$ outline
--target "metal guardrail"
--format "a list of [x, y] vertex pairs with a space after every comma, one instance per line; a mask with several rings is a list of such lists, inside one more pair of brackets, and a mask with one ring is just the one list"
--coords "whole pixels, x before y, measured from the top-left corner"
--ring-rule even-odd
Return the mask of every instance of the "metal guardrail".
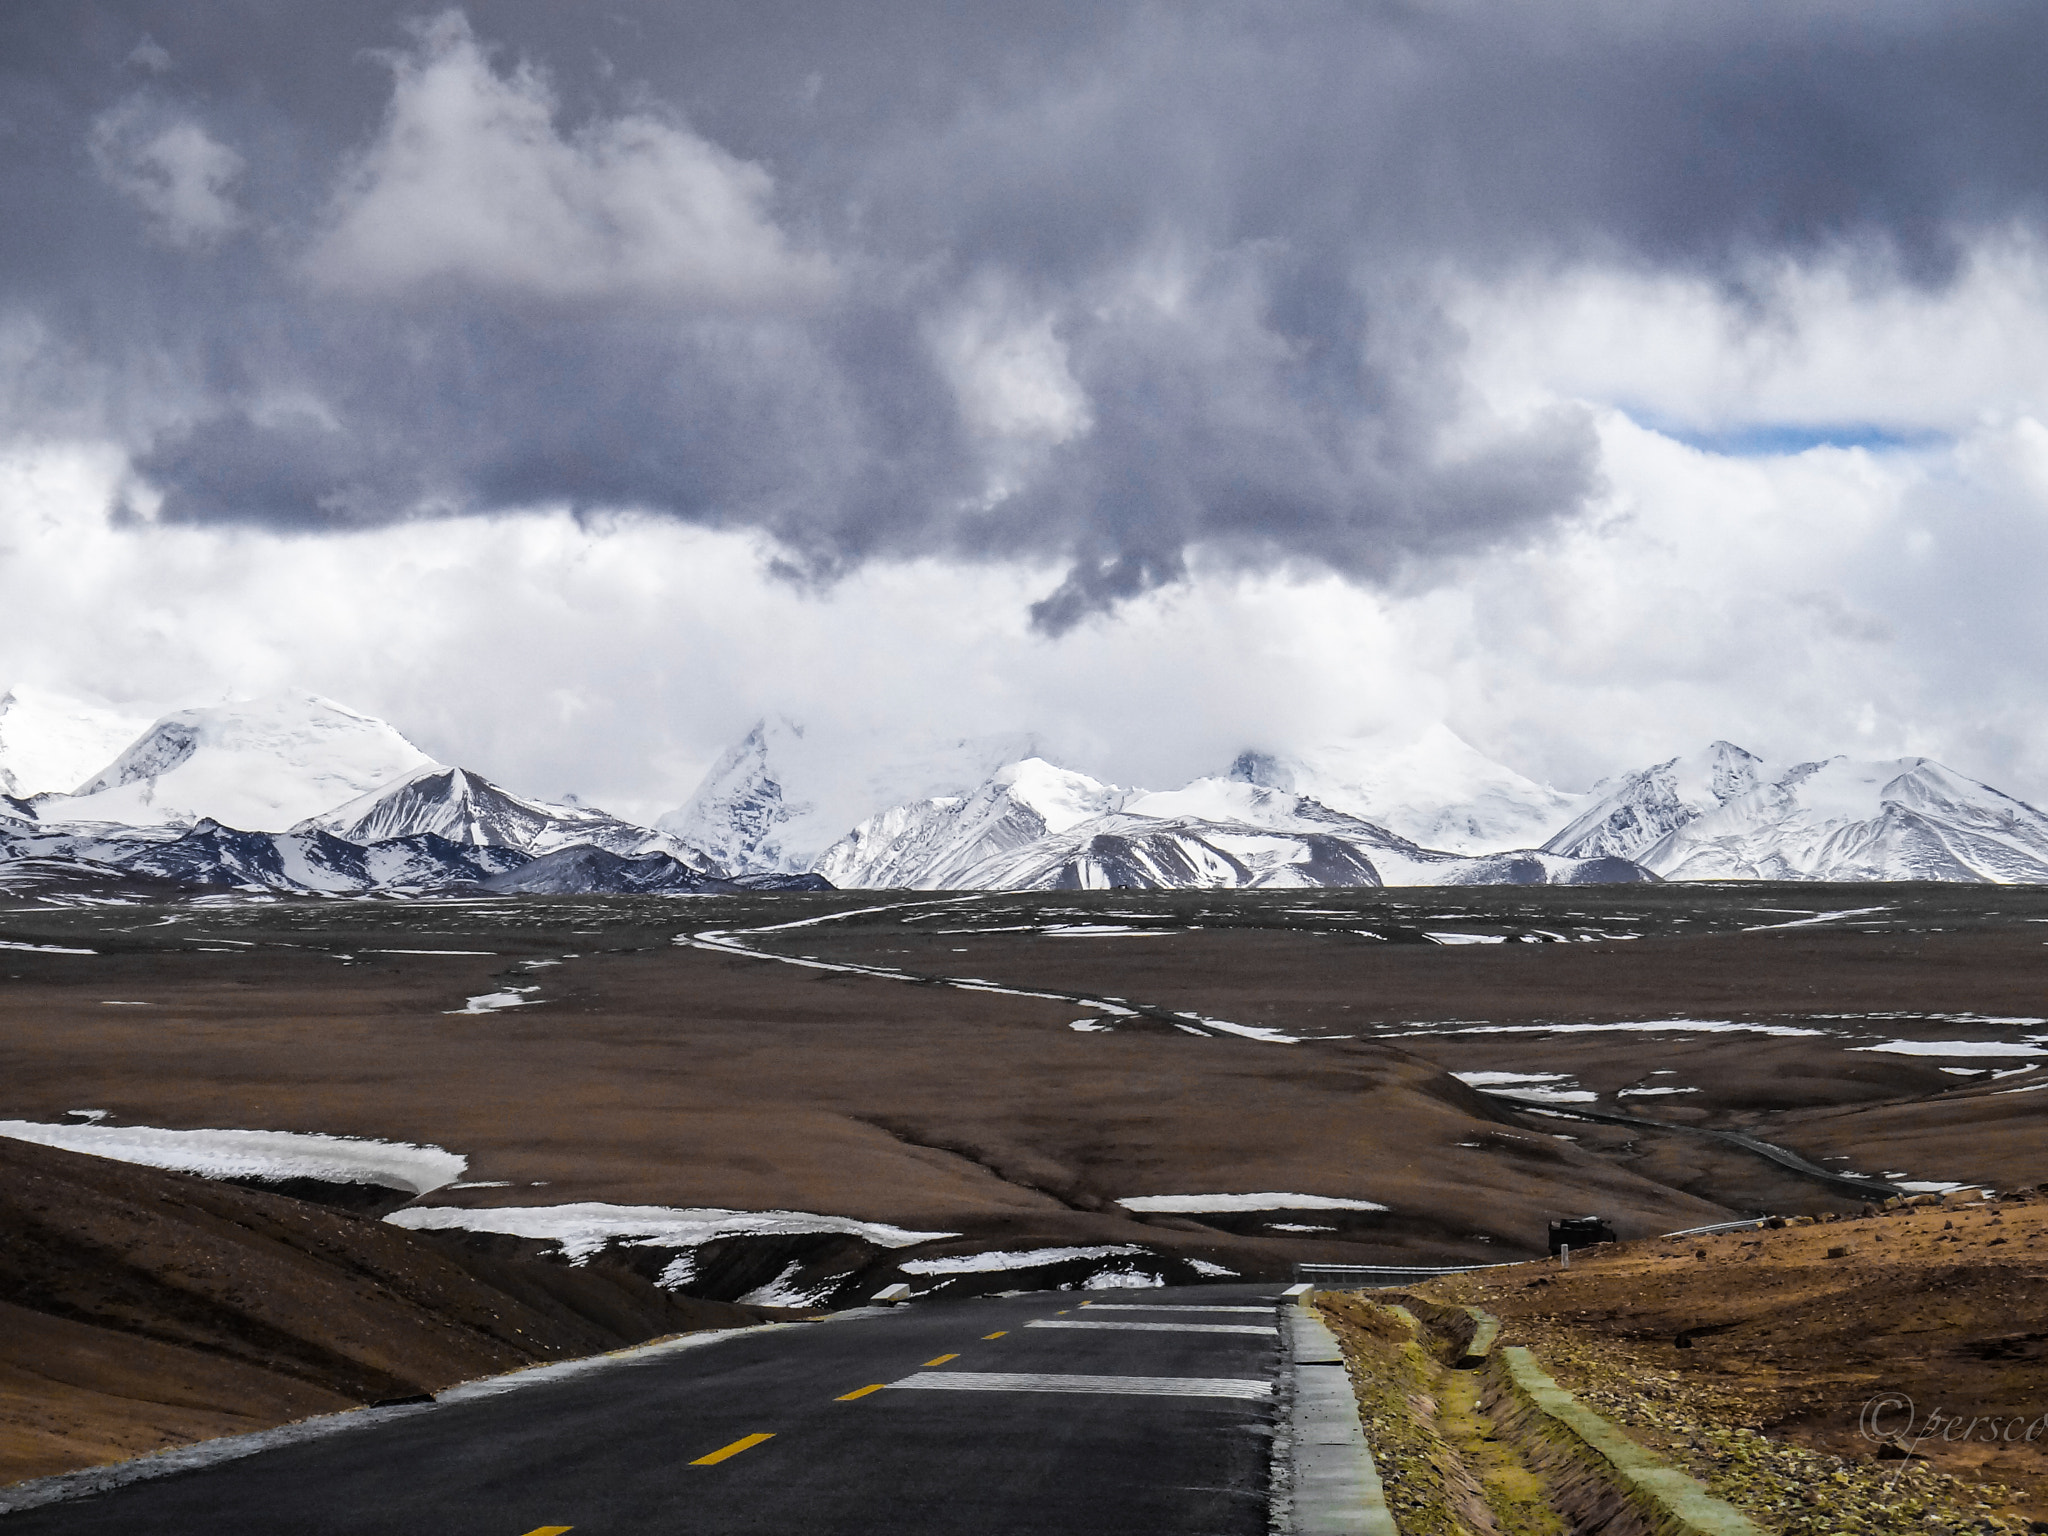
[[1678, 1237], [1702, 1235], [1764, 1227], [1769, 1217], [1756, 1217], [1684, 1229], [1663, 1235], [1670, 1237]]

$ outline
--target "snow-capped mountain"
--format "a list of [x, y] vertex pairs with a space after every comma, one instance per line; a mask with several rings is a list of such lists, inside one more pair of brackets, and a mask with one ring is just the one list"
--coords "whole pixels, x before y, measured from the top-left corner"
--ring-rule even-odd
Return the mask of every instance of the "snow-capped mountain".
[[1329, 808], [1388, 829], [1423, 847], [1468, 854], [1527, 848], [1537, 843], [1567, 815], [1575, 799], [1484, 756], [1440, 722], [1421, 731], [1362, 736], [1294, 753], [1244, 752], [1230, 768], [1229, 778], [1313, 799]]
[[2048, 814], [1923, 757], [1861, 762], [1842, 757], [1778, 768], [1727, 742], [1716, 742], [1705, 752], [1652, 766], [1605, 786], [1579, 816], [1545, 845], [1549, 852], [1580, 856], [1602, 851], [1632, 858], [1667, 879], [1892, 880], [2048, 882]]
[[17, 684], [0, 697], [0, 795], [24, 798], [43, 793], [67, 793], [115, 757], [149, 725], [148, 717], [136, 717], [105, 705], [73, 698], [29, 685]]
[[1003, 764], [1039, 754], [1037, 738], [1027, 735], [906, 743], [881, 736], [829, 736], [779, 716], [764, 719], [717, 761], [688, 802], [655, 823], [732, 873], [809, 871], [850, 828], [895, 806], [970, 793]]
[[284, 694], [247, 702], [178, 711], [155, 722], [108, 766], [68, 794], [37, 797], [38, 817], [44, 821], [118, 823], [133, 826], [193, 826], [206, 819], [246, 831], [282, 831], [354, 797], [434, 763], [388, 724], [311, 694]]
[[2048, 883], [2048, 814], [1922, 757], [1868, 763], [1835, 758], [1796, 766], [1675, 830], [1641, 856], [1646, 864], [1673, 879], [1921, 880]]
[[628, 858], [649, 854], [662, 854], [701, 873], [716, 869], [711, 860], [680, 838], [622, 820], [592, 807], [543, 803], [518, 797], [474, 772], [432, 764], [302, 822], [294, 831], [323, 830], [355, 843], [369, 844], [392, 838], [429, 834], [463, 846], [511, 848], [535, 857], [582, 844]]
[[863, 822], [829, 849], [817, 863], [817, 871], [838, 888], [960, 889], [973, 871], [990, 859], [1022, 849], [1118, 809], [1131, 793], [1033, 757], [1004, 766], [968, 795], [929, 798], [893, 808]]
[[1599, 784], [1579, 805], [1571, 821], [1541, 844], [1546, 851], [1574, 857], [1612, 856], [1639, 860], [1654, 846], [1680, 828], [1753, 790], [1771, 777], [1772, 770], [1760, 758], [1726, 741], [1716, 741], [1702, 752], [1674, 758]]
[[939, 798], [894, 808], [858, 826], [820, 861], [819, 871], [840, 888], [977, 889], [1243, 888], [1488, 883], [1587, 883], [1644, 878], [1642, 871], [1624, 860], [1563, 858], [1525, 851], [1476, 857], [1424, 848], [1381, 827], [1300, 796], [1240, 780], [1203, 779], [1178, 791], [1154, 793], [1121, 790], [1035, 759], [1007, 766], [968, 796]]

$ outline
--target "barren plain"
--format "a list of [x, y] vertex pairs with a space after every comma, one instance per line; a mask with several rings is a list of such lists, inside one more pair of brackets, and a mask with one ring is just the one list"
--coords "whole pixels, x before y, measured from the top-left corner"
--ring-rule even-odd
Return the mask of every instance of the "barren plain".
[[[1160, 1279], [1285, 1275], [1295, 1263], [1451, 1266], [1539, 1255], [1550, 1218], [1597, 1212], [1629, 1240], [1760, 1214], [1858, 1214], [1875, 1185], [2028, 1187], [2046, 1182], [2048, 892], [2022, 887], [1669, 886], [1379, 891], [523, 898], [453, 902], [207, 900], [150, 906], [25, 906], [0, 914], [0, 1120], [261, 1129], [434, 1145], [468, 1160], [460, 1180], [406, 1201], [403, 1222], [456, 1226], [407, 1240], [512, 1263], [560, 1257], [550, 1241], [468, 1232], [504, 1214], [572, 1204], [799, 1213], [892, 1226], [915, 1240], [879, 1246], [842, 1232], [706, 1245], [678, 1272], [673, 1251], [615, 1243], [587, 1263], [728, 1302], [772, 1288], [841, 1304], [901, 1279], [926, 1292], [1080, 1282], [1089, 1269], [987, 1256], [1128, 1253], [1128, 1267]], [[83, 1269], [74, 1295], [53, 1283], [34, 1305], [51, 1318], [191, 1350], [142, 1313], [94, 1313]], [[41, 1330], [8, 1331], [5, 1367], [57, 1381], [66, 1369]], [[216, 1391], [220, 1413], [241, 1412], [230, 1384], [201, 1390], [167, 1363], [152, 1383], [132, 1371], [115, 1394]], [[322, 1217], [390, 1233], [359, 1200], [354, 1214]], [[1312, 1197], [1314, 1203], [1217, 1202], [1216, 1195]], [[81, 1427], [73, 1464], [108, 1453]], [[47, 1423], [34, 1469], [52, 1466]]]

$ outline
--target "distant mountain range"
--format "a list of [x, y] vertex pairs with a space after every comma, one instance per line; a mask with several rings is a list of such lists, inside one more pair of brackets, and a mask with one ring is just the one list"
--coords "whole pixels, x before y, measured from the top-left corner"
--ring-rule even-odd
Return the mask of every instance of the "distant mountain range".
[[1163, 792], [1118, 786], [1053, 763], [1029, 735], [929, 742], [821, 742], [787, 719], [764, 720], [714, 766], [690, 801], [648, 827], [588, 806], [523, 799], [468, 769], [437, 763], [386, 723], [310, 694], [183, 710], [120, 738], [133, 720], [18, 688], [0, 697], [0, 891], [49, 899], [146, 899], [195, 890], [379, 896], [603, 892], [681, 893], [771, 888], [986, 889], [1247, 888], [1726, 879], [2048, 882], [2048, 814], [1923, 758], [1771, 764], [1727, 742], [1611, 779], [1573, 798], [1491, 761], [1442, 726], [1406, 737], [1363, 738], [1292, 754], [1246, 751], [1224, 773]]
[[2048, 814], [1923, 757], [1861, 762], [1843, 757], [1776, 767], [1725, 741], [1695, 756], [1675, 758], [1600, 786], [1575, 818], [1543, 845], [1548, 852], [1573, 857], [1609, 856], [1630, 859], [1666, 879], [1739, 879], [1869, 881], [1915, 880], [2048, 883]]

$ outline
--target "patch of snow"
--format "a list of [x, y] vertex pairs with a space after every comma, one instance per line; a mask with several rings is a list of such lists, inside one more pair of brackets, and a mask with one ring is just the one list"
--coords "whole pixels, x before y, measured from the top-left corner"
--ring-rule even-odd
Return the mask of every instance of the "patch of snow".
[[1113, 1025], [1084, 1019], [1071, 1021], [1068, 1027], [1076, 1032], [1113, 1032]]
[[229, 1129], [176, 1130], [141, 1126], [117, 1127], [100, 1124], [48, 1124], [0, 1119], [0, 1135], [126, 1162], [220, 1178], [308, 1178], [334, 1182], [373, 1183], [419, 1195], [459, 1179], [467, 1159], [438, 1146], [294, 1132]]
[[951, 1232], [916, 1232], [877, 1222], [785, 1210], [750, 1212], [718, 1208], [681, 1208], [615, 1205], [601, 1202], [575, 1202], [552, 1206], [498, 1207], [410, 1206], [385, 1217], [386, 1222], [413, 1230], [467, 1230], [493, 1232], [560, 1243], [569, 1262], [581, 1263], [613, 1243], [660, 1248], [694, 1248], [719, 1237], [789, 1234], [841, 1233], [858, 1237], [882, 1247], [897, 1248], [959, 1235]]
[[1617, 1097], [1632, 1097], [1659, 1096], [1696, 1093], [1700, 1091], [1697, 1087], [1656, 1086], [1639, 1088], [1626, 1088], [1619, 1091]]
[[72, 1109], [65, 1112], [69, 1115], [79, 1117], [89, 1122], [96, 1122], [106, 1119], [110, 1112], [102, 1109]]
[[1945, 1194], [1955, 1190], [1972, 1187], [1957, 1181], [1919, 1180], [1903, 1180], [1898, 1182], [1898, 1188], [1912, 1194], [1940, 1193]]
[[1190, 1267], [1199, 1275], [1214, 1278], [1236, 1278], [1239, 1273], [1222, 1265], [1196, 1258], [1191, 1258], [1187, 1260]]
[[1505, 937], [1496, 935], [1480, 935], [1456, 932], [1426, 932], [1424, 936], [1439, 945], [1499, 944], [1505, 942]]
[[93, 955], [98, 953], [95, 949], [14, 941], [0, 941], [0, 950], [11, 951], [79, 955]]
[[925, 1275], [992, 1272], [1040, 1268], [1073, 1260], [1135, 1256], [1146, 1254], [1149, 1250], [1137, 1245], [1099, 1245], [1095, 1246], [1056, 1247], [1033, 1250], [994, 1250], [981, 1253], [905, 1261], [899, 1267], [903, 1272]]
[[1046, 937], [1091, 937], [1174, 936], [1182, 930], [1163, 928], [1140, 928], [1125, 926], [1079, 924], [1051, 925], [1039, 931]]
[[1448, 1023], [1410, 1030], [1388, 1032], [1393, 1038], [1446, 1034], [1543, 1033], [1565, 1034], [1611, 1032], [1754, 1033], [1777, 1037], [1816, 1037], [1826, 1034], [1823, 1030], [1790, 1026], [1740, 1022], [1673, 1019], [1603, 1023], [1560, 1023], [1504, 1025]]
[[1837, 1020], [1859, 1020], [1880, 1021], [1903, 1020], [1973, 1024], [2032, 1026], [2048, 1024], [2048, 1018], [2025, 1016], [1995, 1016], [1972, 1013], [1901, 1011], [1814, 1014], [1810, 1017]]
[[1217, 1031], [1267, 1043], [1290, 1044], [1301, 1043], [1301, 1038], [1270, 1027], [1247, 1025], [1212, 1017], [1196, 1015], [1201, 1024]]
[[1997, 1057], [2006, 1058], [2048, 1056], [2048, 1050], [2039, 1045], [1990, 1041], [1922, 1041], [1894, 1040], [1877, 1044], [1851, 1048], [1855, 1051], [1927, 1057]]
[[[1279, 1231], [1304, 1233], [1323, 1232], [1333, 1232], [1339, 1229], [1328, 1225], [1275, 1222], [1266, 1224], [1269, 1231]], [[1459, 1145], [1480, 1145], [1475, 1143]]]
[[788, 1308], [802, 1308], [814, 1306], [828, 1296], [834, 1287], [830, 1284], [813, 1290], [792, 1283], [802, 1267], [800, 1263], [792, 1262], [773, 1280], [737, 1298], [741, 1304], [747, 1304]]
[[1081, 1289], [1085, 1291], [1097, 1291], [1126, 1288], [1160, 1288], [1166, 1283], [1162, 1276], [1126, 1269], [1111, 1269], [1100, 1272], [1085, 1282]]
[[511, 989], [470, 997], [462, 1009], [443, 1011], [449, 1015], [479, 1015], [516, 1007], [534, 1005], [543, 1000], [526, 994], [538, 991], [537, 987]]
[[[1585, 1103], [1597, 1101], [1597, 1094], [1591, 1091], [1539, 1085], [1532, 1085], [1515, 1090], [1516, 1096], [1551, 1103]], [[1486, 1091], [1498, 1093], [1504, 1090], [1495, 1089]]]
[[1480, 1087], [1525, 1084], [1550, 1083], [1568, 1080], [1568, 1075], [1563, 1073], [1523, 1073], [1507, 1071], [1472, 1071], [1468, 1072], [1455, 1072], [1450, 1075], [1469, 1086]]
[[1272, 1192], [1239, 1194], [1204, 1194], [1121, 1197], [1116, 1203], [1133, 1212], [1178, 1214], [1291, 1210], [1350, 1210], [1385, 1211], [1390, 1208], [1378, 1202], [1354, 1198]]

